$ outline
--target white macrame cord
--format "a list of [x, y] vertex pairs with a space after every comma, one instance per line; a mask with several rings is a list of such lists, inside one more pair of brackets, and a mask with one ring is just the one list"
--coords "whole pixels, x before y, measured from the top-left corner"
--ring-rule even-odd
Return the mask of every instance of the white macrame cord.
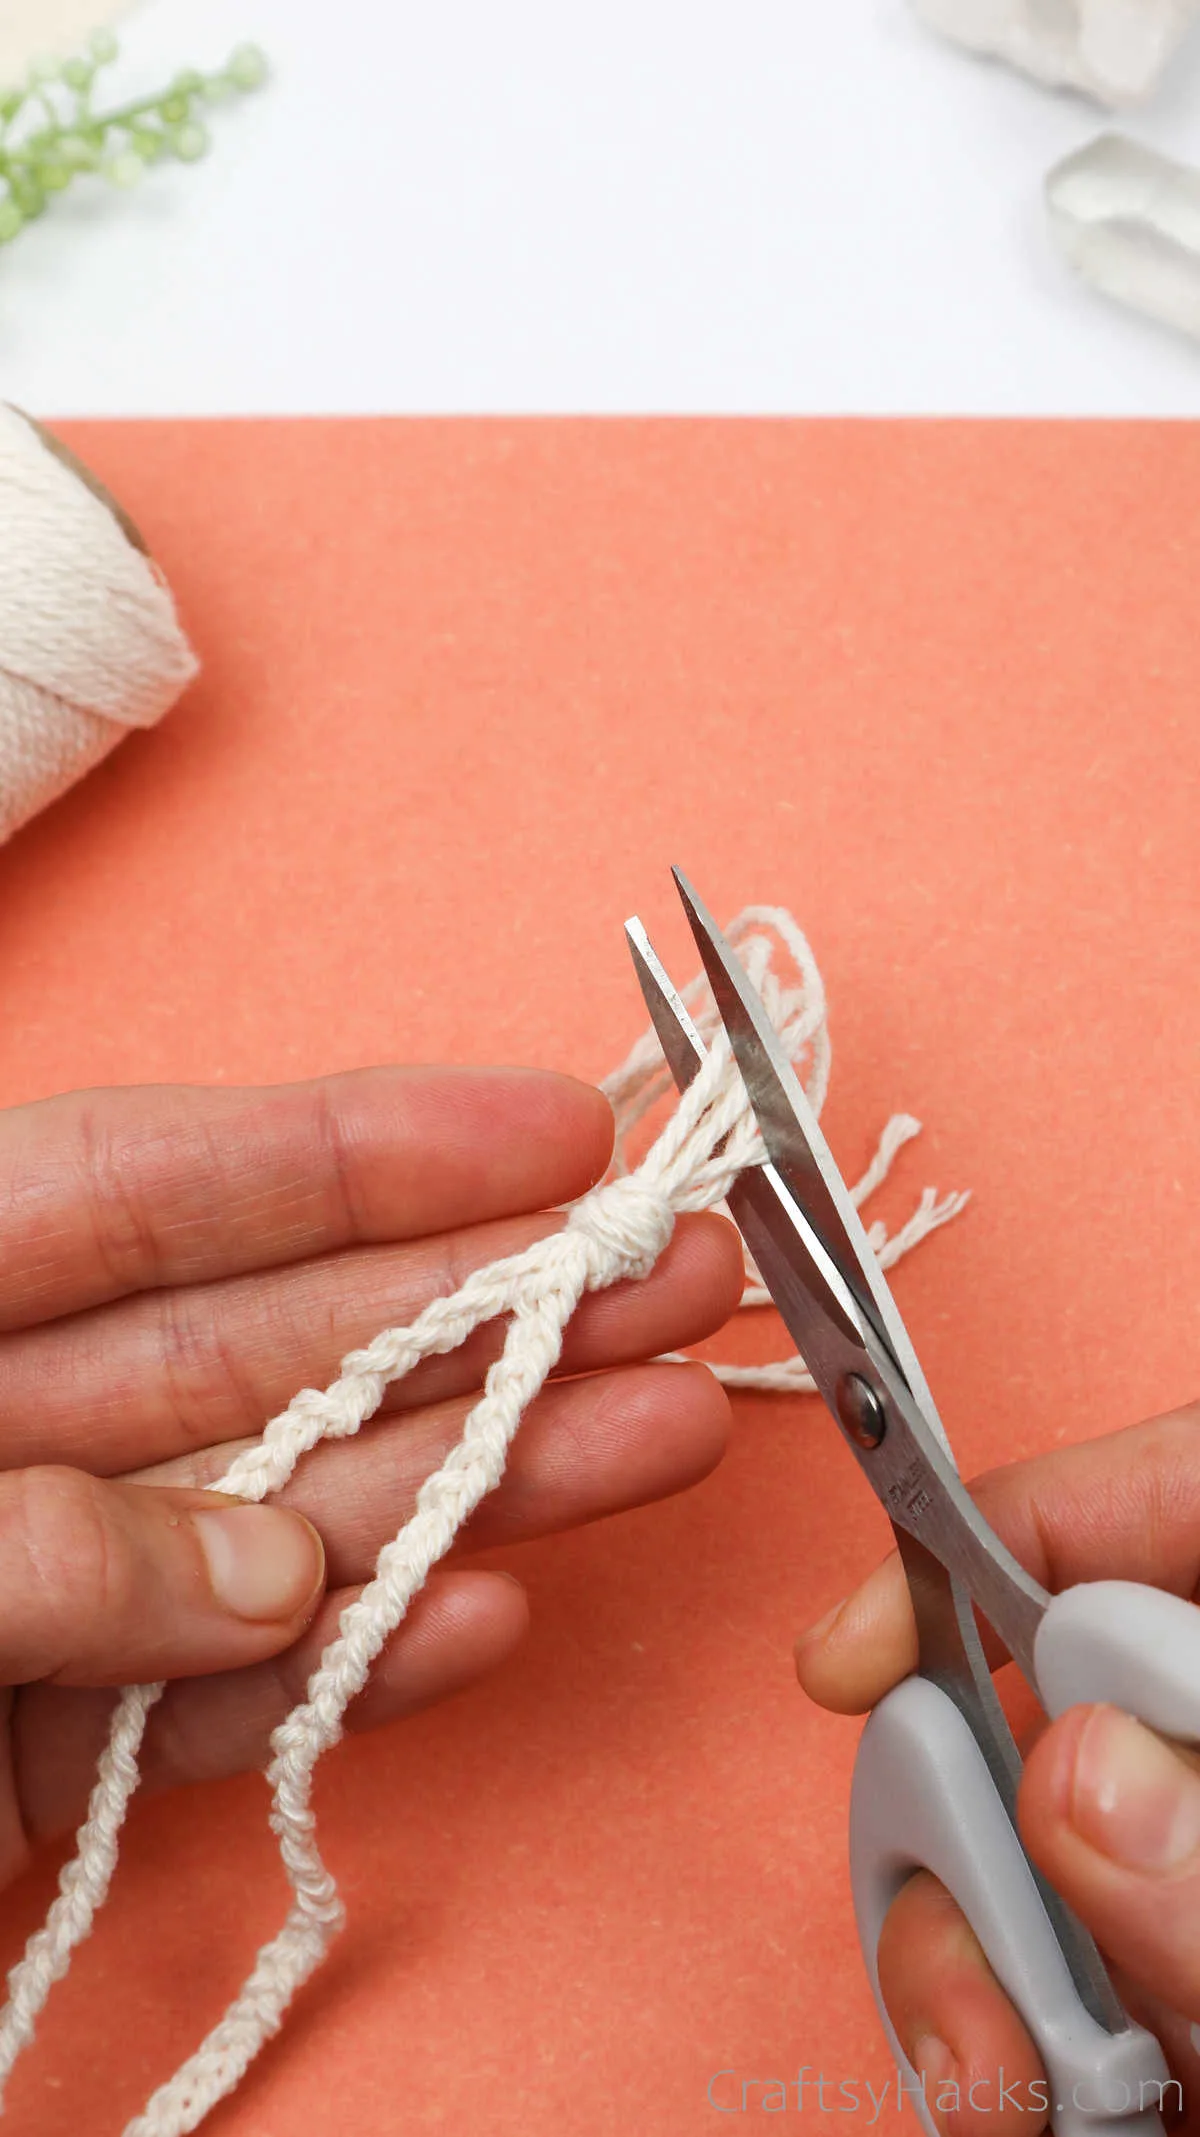
[[[429, 1356], [457, 1350], [482, 1323], [507, 1316], [503, 1348], [451, 1454], [420, 1488], [413, 1515], [379, 1554], [373, 1580], [346, 1609], [300, 1704], [274, 1733], [267, 1779], [273, 1795], [270, 1816], [293, 1897], [283, 1929], [261, 1950], [239, 1994], [194, 2054], [127, 2126], [125, 2137], [183, 2137], [233, 2090], [344, 1921], [342, 1903], [317, 1847], [311, 1797], [315, 1763], [341, 1736], [344, 1714], [429, 1574], [479, 1503], [500, 1482], [519, 1421], [559, 1360], [565, 1328], [584, 1293], [648, 1276], [671, 1237], [677, 1214], [720, 1206], [736, 1173], [765, 1157], [744, 1090], [708, 990], [698, 979], [684, 993], [709, 1048], [706, 1063], [640, 1164], [629, 1168], [628, 1136], [670, 1083], [656, 1039], [649, 1030], [604, 1085], [617, 1119], [615, 1174], [569, 1210], [563, 1228], [517, 1255], [474, 1272], [453, 1297], [435, 1300], [409, 1327], [388, 1330], [344, 1360], [338, 1377], [326, 1391], [303, 1390], [234, 1461], [215, 1490], [258, 1501], [286, 1485], [300, 1459], [323, 1439], [352, 1437], [377, 1410], [385, 1390]], [[0, 2094], [55, 1981], [63, 1976], [109, 1890], [122, 1822], [138, 1781], [138, 1757], [148, 1716], [165, 1687], [160, 1682], [122, 1692], [83, 1825], [46, 1921], [9, 1975], [9, 1999], [0, 2018]], [[828, 1087], [830, 1056], [823, 987], [812, 951], [788, 913], [754, 906], [729, 930], [818, 1112]], [[894, 1261], [961, 1208], [966, 1196], [938, 1197], [928, 1190], [910, 1221], [890, 1241], [878, 1224], [870, 1234], [885, 1263]], [[792, 1392], [812, 1387], [801, 1361], [793, 1358], [765, 1366], [714, 1368], [728, 1384]], [[901, 1115], [890, 1123], [854, 1198], [860, 1203], [880, 1185], [898, 1151], [920, 1128]], [[744, 1305], [767, 1301], [757, 1273], [748, 1262]]]

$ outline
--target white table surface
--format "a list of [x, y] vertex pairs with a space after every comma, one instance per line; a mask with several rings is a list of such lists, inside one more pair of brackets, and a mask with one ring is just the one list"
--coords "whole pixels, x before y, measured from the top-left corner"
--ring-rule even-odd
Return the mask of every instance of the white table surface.
[[[1049, 249], [1039, 195], [1045, 169], [1112, 121], [1080, 100], [1052, 94], [937, 43], [893, 0], [443, 0], [421, 6], [359, 0], [148, 0], [124, 27], [120, 86], [134, 93], [184, 64], [216, 64], [239, 39], [260, 40], [276, 64], [270, 89], [214, 114], [212, 156], [192, 169], [155, 170], [131, 196], [83, 184], [0, 257], [0, 394], [42, 413], [394, 412], [1045, 413], [1192, 415], [1200, 412], [1200, 351], [1077, 287]], [[1200, 46], [1193, 44], [1150, 109], [1122, 123], [1171, 151], [1200, 158]]]

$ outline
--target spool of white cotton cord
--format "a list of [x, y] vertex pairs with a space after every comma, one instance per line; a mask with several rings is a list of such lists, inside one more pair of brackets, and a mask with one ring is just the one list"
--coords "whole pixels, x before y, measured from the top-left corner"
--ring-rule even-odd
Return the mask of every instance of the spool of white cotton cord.
[[123, 511], [66, 451], [21, 413], [0, 403], [0, 844], [97, 764], [132, 729], [153, 726], [178, 698], [199, 665], [179, 624], [170, 590]]

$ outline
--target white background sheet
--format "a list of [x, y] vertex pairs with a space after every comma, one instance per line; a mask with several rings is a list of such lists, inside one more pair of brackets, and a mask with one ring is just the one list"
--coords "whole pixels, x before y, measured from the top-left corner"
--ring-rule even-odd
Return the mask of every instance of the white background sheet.
[[[0, 393], [42, 412], [379, 411], [1068, 412], [1196, 415], [1200, 410], [1200, 352], [1079, 289], [1048, 249], [1039, 198], [1048, 165], [1110, 122], [1100, 112], [938, 44], [896, 0], [441, 0], [421, 7], [362, 0], [149, 0], [126, 24], [119, 88], [137, 91], [185, 64], [216, 64], [240, 38], [260, 40], [277, 66], [269, 91], [214, 114], [212, 157], [197, 168], [153, 171], [135, 196], [82, 185], [0, 257]], [[1150, 110], [1127, 122], [1144, 137], [1200, 160], [1200, 51], [1193, 42]]]

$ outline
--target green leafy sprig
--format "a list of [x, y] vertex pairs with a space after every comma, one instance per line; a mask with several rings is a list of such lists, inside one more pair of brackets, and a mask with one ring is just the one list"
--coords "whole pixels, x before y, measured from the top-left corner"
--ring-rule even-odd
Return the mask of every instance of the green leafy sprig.
[[203, 115], [208, 104], [260, 87], [268, 77], [267, 59], [256, 45], [238, 46], [221, 70], [207, 75], [191, 69], [178, 74], [165, 90], [105, 111], [94, 109], [96, 76], [119, 56], [117, 42], [110, 32], [99, 31], [91, 38], [85, 54], [62, 61], [35, 61], [22, 85], [0, 93], [0, 245], [10, 241], [80, 175], [98, 174], [119, 189], [136, 185], [148, 165], [168, 156], [187, 163], [204, 156], [210, 141]]

